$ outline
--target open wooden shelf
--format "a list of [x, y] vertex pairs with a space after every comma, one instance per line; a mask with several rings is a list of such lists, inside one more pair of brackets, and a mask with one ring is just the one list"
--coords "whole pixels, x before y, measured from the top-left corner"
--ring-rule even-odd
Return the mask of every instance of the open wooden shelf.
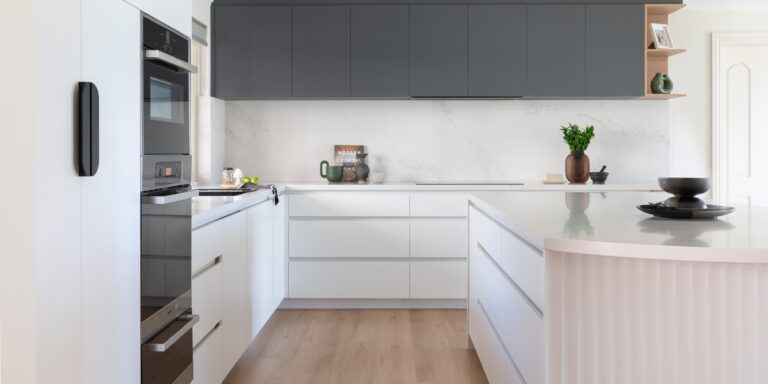
[[685, 4], [646, 4], [647, 15], [668, 15], [677, 11], [685, 7]]
[[660, 49], [646, 49], [646, 53], [648, 57], [668, 57], [676, 55], [682, 53], [686, 52], [686, 49], [678, 48], [674, 48], [670, 49], [666, 48], [662, 48]]
[[676, 93], [668, 94], [654, 94], [650, 93], [637, 99], [644, 100], [666, 100], [684, 97], [688, 95], [684, 94], [674, 94]]
[[[646, 29], [644, 51], [645, 79], [645, 95], [638, 99], [653, 100], [665, 100], [687, 96], [686, 95], [677, 93], [669, 94], [653, 94], [651, 90], [651, 81], [657, 72], [669, 74], [669, 57], [686, 52], [686, 49], [680, 48], [648, 48], [653, 46], [653, 36], [650, 27], [650, 23], [665, 24], [669, 24], [669, 19], [668, 15], [685, 7], [685, 4], [645, 4], [645, 27]], [[674, 80], [674, 75], [670, 75]]]

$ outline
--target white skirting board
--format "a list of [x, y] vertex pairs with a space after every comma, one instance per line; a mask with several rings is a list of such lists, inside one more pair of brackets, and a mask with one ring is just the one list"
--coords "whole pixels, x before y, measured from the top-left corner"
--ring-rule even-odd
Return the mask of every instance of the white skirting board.
[[768, 383], [768, 266], [755, 264], [688, 262], [629, 259], [546, 252], [547, 303], [544, 311], [547, 335], [547, 384], [675, 383], [680, 384], [734, 383], [747, 384]]
[[279, 307], [282, 309], [467, 309], [467, 299], [290, 299], [286, 298]]

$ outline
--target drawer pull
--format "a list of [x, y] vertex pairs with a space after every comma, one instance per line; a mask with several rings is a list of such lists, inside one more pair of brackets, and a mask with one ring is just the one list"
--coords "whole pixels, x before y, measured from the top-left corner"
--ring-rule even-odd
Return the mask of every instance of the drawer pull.
[[193, 327], [199, 320], [199, 316], [194, 314], [182, 315], [177, 319], [186, 322], [182, 327], [171, 336], [161, 343], [148, 343], [143, 345], [143, 349], [146, 351], [155, 352], [165, 352], [171, 348], [174, 344], [193, 328]]
[[212, 260], [202, 266], [199, 270], [194, 273], [192, 277], [194, 278], [200, 275], [213, 267], [218, 264], [222, 261], [223, 255], [219, 255]]
[[484, 255], [490, 261], [494, 267], [496, 269], [524, 300], [531, 308], [539, 318], [543, 319], [543, 311], [536, 304], [520, 287], [501, 267], [497, 262], [486, 250], [478, 241], [477, 245], [480, 250]]

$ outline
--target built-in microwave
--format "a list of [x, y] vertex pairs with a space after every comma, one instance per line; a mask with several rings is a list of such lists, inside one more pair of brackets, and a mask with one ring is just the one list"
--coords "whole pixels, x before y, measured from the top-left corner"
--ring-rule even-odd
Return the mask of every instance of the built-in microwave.
[[143, 17], [143, 56], [143, 155], [190, 154], [190, 124], [189, 119], [190, 73], [196, 73], [196, 68], [190, 64], [190, 39], [148, 17]]

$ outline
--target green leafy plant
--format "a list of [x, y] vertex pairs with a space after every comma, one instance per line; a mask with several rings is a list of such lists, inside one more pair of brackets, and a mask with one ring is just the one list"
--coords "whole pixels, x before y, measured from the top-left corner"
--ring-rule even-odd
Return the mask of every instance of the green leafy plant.
[[582, 152], [587, 149], [591, 141], [595, 136], [594, 131], [594, 126], [591, 125], [587, 126], [582, 130], [579, 125], [569, 123], [567, 126], [564, 126], [560, 129], [563, 134], [563, 139], [568, 145], [571, 151], [578, 152]]

